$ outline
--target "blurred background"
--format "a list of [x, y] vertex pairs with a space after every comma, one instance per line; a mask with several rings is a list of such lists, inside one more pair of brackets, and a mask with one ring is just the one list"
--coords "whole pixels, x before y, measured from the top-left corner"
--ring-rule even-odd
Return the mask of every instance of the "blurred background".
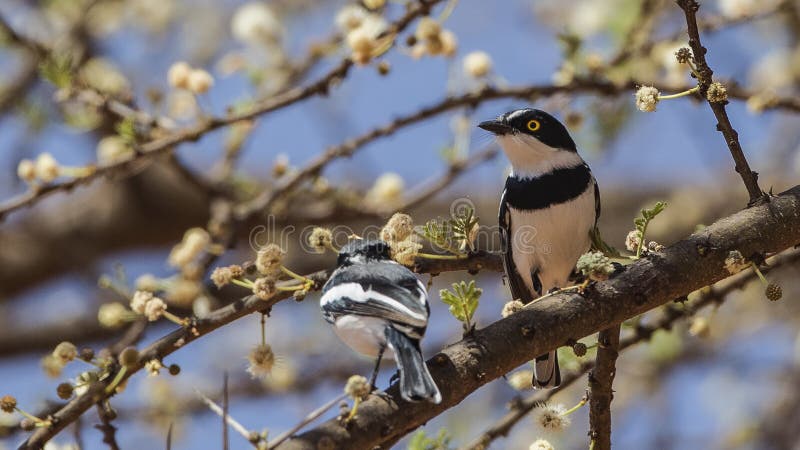
[[[747, 196], [709, 107], [692, 96], [660, 102], [654, 114], [636, 110], [634, 84], [653, 84], [667, 95], [693, 86], [687, 66], [676, 63], [674, 52], [686, 43], [681, 10], [667, 0], [449, 1], [432, 10], [448, 34], [444, 51], [409, 41], [417, 24], [401, 33], [394, 48], [351, 71], [328, 92], [212, 132], [147, 160], [128, 163], [142, 144], [201, 122], [259, 106], [257, 101], [317, 81], [352, 52], [354, 27], [370, 25], [373, 38], [405, 13], [404, 1], [349, 4], [341, 1], [81, 0], [5, 0], [0, 7], [0, 197], [11, 201], [40, 188], [19, 163], [49, 152], [61, 169], [57, 184], [85, 175], [86, 166], [116, 167], [94, 181], [9, 212], [0, 225], [0, 394], [13, 394], [26, 412], [39, 413], [61, 405], [55, 387], [90, 368], [74, 361], [56, 378], [48, 377], [40, 363], [63, 340], [97, 351], [118, 340], [127, 329], [98, 322], [98, 308], [110, 302], [125, 304], [135, 288], [151, 282], [177, 315], [201, 315], [248, 292], [235, 286], [216, 290], [203, 267], [180, 271], [167, 262], [171, 250], [191, 227], [205, 228], [226, 248], [207, 269], [254, 259], [253, 242], [280, 241], [291, 269], [304, 274], [333, 265], [335, 256], [304, 253], [301, 247], [307, 225], [378, 227], [398, 208], [410, 213], [417, 224], [448, 213], [454, 200], [468, 198], [484, 226], [496, 225], [497, 202], [509, 164], [475, 123], [532, 103], [564, 120], [600, 183], [603, 205], [600, 226], [607, 241], [620, 249], [640, 209], [663, 199], [670, 205], [649, 227], [647, 237], [666, 245], [746, 205]], [[729, 294], [725, 301], [621, 354], [615, 385], [613, 441], [617, 448], [705, 448], [800, 449], [800, 354], [799, 267], [787, 264], [766, 274], [784, 290], [782, 302], [768, 302], [758, 279]], [[255, 380], [246, 372], [248, 352], [261, 341], [259, 315], [247, 316], [179, 350], [163, 362], [181, 365], [179, 376], [136, 374], [113, 403], [121, 448], [163, 448], [169, 425], [173, 425], [173, 448], [221, 448], [220, 419], [201, 403], [194, 389], [219, 400], [224, 372], [230, 376], [230, 414], [249, 429], [277, 434], [297, 423], [305, 414], [338, 395], [350, 374], [367, 374], [373, 366], [340, 343], [319, 313], [317, 292], [302, 301], [278, 303], [267, 320], [265, 337], [279, 359], [270, 376]], [[721, 0], [700, 2], [701, 33], [715, 77], [738, 93], [727, 109], [762, 188], [780, 192], [796, 184], [800, 170], [800, 131], [797, 102], [800, 73], [800, 1]], [[221, 210], [278, 188], [324, 150], [452, 97], [489, 87], [504, 89], [528, 86], [553, 86], [554, 96], [508, 95], [438, 112], [358, 148], [351, 157], [335, 159], [277, 201], [236, 224], [221, 223]], [[445, 429], [452, 447], [466, 444], [502, 415], [513, 398], [532, 394], [500, 378], [423, 427], [430, 437]], [[437, 291], [457, 281], [475, 279], [484, 292], [475, 318], [480, 327], [497, 320], [508, 295], [499, 273], [458, 273], [435, 276], [431, 289], [432, 321], [423, 347], [426, 356], [461, 338], [461, 326], [438, 299]], [[559, 448], [585, 448], [588, 409], [572, 414], [572, 425], [558, 434], [541, 428], [531, 415], [490, 448], [523, 449], [542, 436]], [[54, 439], [51, 448], [105, 449], [93, 410]], [[18, 429], [19, 414], [0, 414], [0, 448], [15, 448], [27, 434]], [[190, 89], [181, 88], [170, 70], [178, 60], [207, 72]], [[570, 408], [580, 400], [586, 385], [582, 379], [552, 399]], [[147, 325], [139, 342], [144, 346], [176, 327], [165, 320]], [[603, 96], [578, 87], [589, 78], [620, 86]], [[580, 358], [562, 348], [562, 370], [574, 368], [595, 354]], [[395, 367], [385, 363], [378, 386], [387, 386]], [[250, 445], [234, 432], [234, 448]], [[660, 313], [655, 311], [637, 320], [646, 323]]]

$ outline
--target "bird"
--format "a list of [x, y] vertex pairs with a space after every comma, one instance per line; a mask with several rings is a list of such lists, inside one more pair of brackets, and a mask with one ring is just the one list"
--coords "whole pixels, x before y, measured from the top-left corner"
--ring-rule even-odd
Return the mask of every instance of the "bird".
[[[477, 126], [494, 134], [498, 143], [511, 163], [512, 170], [506, 180], [499, 205], [499, 224], [503, 253], [504, 269], [513, 298], [528, 303], [544, 294], [565, 287], [580, 256], [591, 249], [590, 231], [596, 226], [601, 212], [600, 195], [598, 185], [588, 165], [577, 152], [576, 144], [563, 124], [547, 112], [531, 108], [522, 108], [505, 113], [492, 120], [482, 122]], [[551, 388], [560, 385], [561, 379], [556, 351], [535, 358], [533, 384], [537, 388]]]
[[324, 319], [333, 326], [340, 339], [357, 352], [376, 359], [375, 367], [370, 382], [374, 388], [382, 357], [394, 358], [398, 366], [401, 397], [408, 402], [426, 401], [436, 404], [441, 403], [441, 394], [427, 367], [420, 348], [420, 342], [426, 330], [430, 312], [426, 288], [410, 270], [391, 259], [391, 247], [383, 240], [356, 239], [349, 242], [339, 251], [336, 268], [323, 287], [320, 304]]

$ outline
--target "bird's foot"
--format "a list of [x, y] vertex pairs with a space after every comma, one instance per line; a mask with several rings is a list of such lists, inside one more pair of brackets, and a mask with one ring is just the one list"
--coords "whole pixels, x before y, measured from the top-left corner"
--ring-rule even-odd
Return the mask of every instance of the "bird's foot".
[[377, 390], [377, 389], [372, 392], [371, 391], [371, 395], [374, 395], [388, 402], [391, 400], [391, 396], [389, 394], [382, 390]]

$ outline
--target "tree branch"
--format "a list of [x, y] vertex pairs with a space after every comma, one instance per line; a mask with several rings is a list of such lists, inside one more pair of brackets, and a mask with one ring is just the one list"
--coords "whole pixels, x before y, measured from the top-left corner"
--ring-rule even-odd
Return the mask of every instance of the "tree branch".
[[[319, 439], [325, 438], [349, 448], [369, 448], [408, 432], [457, 403], [484, 384], [503, 375], [536, 355], [551, 351], [569, 340], [582, 337], [613, 325], [728, 276], [723, 263], [729, 251], [735, 249], [746, 255], [756, 255], [783, 250], [800, 242], [800, 185], [775, 198], [772, 202], [747, 209], [716, 223], [659, 253], [628, 266], [625, 273], [607, 282], [595, 284], [588, 292], [588, 296], [561, 294], [538, 301], [530, 307], [477, 332], [472, 336], [445, 349], [430, 361], [430, 369], [443, 395], [443, 402], [439, 405], [405, 403], [400, 397], [396, 386], [389, 387], [386, 397], [372, 396], [362, 404], [363, 410], [348, 429], [341, 428], [338, 421], [330, 421], [283, 444], [287, 448], [314, 448]], [[139, 370], [151, 359], [161, 359], [194, 340], [249, 313], [266, 310], [290, 295], [280, 291], [269, 302], [250, 296], [213, 312], [206, 318], [196, 320], [192, 330], [180, 327], [143, 350], [137, 363], [128, 370], [122, 381]], [[91, 385], [87, 393], [71, 401], [53, 415], [53, 426], [36, 430], [19, 448], [37, 449], [85, 412], [93, 404], [105, 398], [106, 382]], [[448, 261], [450, 269], [469, 267], [473, 258], [490, 258], [479, 255], [472, 258]], [[327, 279], [329, 270], [308, 275], [318, 289]]]
[[335, 419], [284, 443], [280, 448], [291, 449], [314, 449], [320, 441], [341, 448], [371, 448], [404, 435], [458, 403], [486, 383], [505, 374], [539, 354], [552, 350], [572, 339], [580, 338], [621, 322], [730, 275], [724, 268], [724, 260], [732, 249], [737, 249], [746, 256], [781, 251], [800, 242], [800, 190], [800, 185], [775, 198], [771, 203], [755, 206], [721, 220], [658, 253], [630, 265], [624, 273], [606, 282], [596, 284], [587, 291], [586, 297], [576, 294], [559, 294], [542, 300], [525, 309], [476, 332], [470, 337], [448, 347], [427, 362], [442, 394], [442, 404], [410, 403], [401, 400], [396, 384], [389, 388], [383, 396], [373, 395], [359, 406], [360, 413], [345, 430]]
[[707, 91], [713, 80], [713, 72], [706, 61], [705, 56], [707, 49], [701, 44], [697, 22], [696, 13], [700, 5], [694, 0], [677, 0], [678, 4], [684, 12], [686, 18], [689, 41], [696, 67], [700, 94], [706, 99], [718, 121], [717, 128], [723, 135], [733, 158], [735, 162], [735, 169], [740, 175], [747, 189], [751, 204], [768, 199], [758, 184], [757, 173], [752, 171], [743, 152], [738, 138], [738, 134], [732, 125], [728, 117], [725, 106], [728, 101], [712, 101], [707, 96]]
[[[161, 138], [150, 141], [141, 145], [135, 158], [97, 168], [91, 175], [53, 184], [46, 185], [29, 191], [0, 205], [0, 221], [9, 213], [31, 205], [55, 192], [66, 191], [91, 182], [102, 177], [126, 172], [145, 161], [151, 160], [154, 156], [170, 150], [182, 143], [196, 141], [211, 131], [243, 121], [250, 120], [317, 95], [326, 95], [332, 87], [345, 77], [355, 63], [348, 57], [343, 59], [333, 68], [314, 82], [306, 86], [299, 86], [262, 100], [246, 111], [232, 113], [222, 117], [209, 118], [199, 123]], [[388, 34], [403, 32], [417, 17], [428, 14], [432, 7], [444, 0], [419, 0], [414, 2], [405, 14], [389, 26]]]
[[121, 450], [116, 439], [116, 434], [117, 428], [112, 423], [112, 421], [115, 417], [115, 413], [110, 409], [110, 405], [105, 405], [101, 402], [97, 404], [97, 410], [101, 423], [95, 425], [95, 428], [101, 431], [103, 435], [103, 442], [108, 446], [109, 450]]
[[616, 371], [616, 360], [618, 356], [620, 341], [620, 324], [601, 331], [598, 336], [598, 347], [595, 368], [589, 373], [590, 425], [589, 437], [594, 444], [590, 446], [593, 450], [611, 450], [611, 402], [613, 398], [613, 382]]
[[[708, 290], [701, 290], [700, 296], [684, 307], [680, 308], [670, 305], [664, 306], [664, 311], [660, 318], [651, 324], [637, 326], [634, 333], [621, 340], [618, 350], [623, 351], [639, 343], [648, 341], [656, 330], [668, 330], [679, 320], [693, 316], [700, 310], [712, 305], [718, 305], [724, 302], [729, 294], [737, 290], [742, 289], [758, 277], [753, 270], [746, 270], [717, 283]], [[563, 376], [562, 383], [558, 388], [542, 391], [537, 391], [526, 398], [511, 403], [511, 410], [494, 424], [488, 428], [477, 438], [469, 444], [460, 448], [463, 450], [480, 450], [488, 448], [489, 444], [501, 436], [507, 436], [513, 427], [529, 413], [544, 402], [550, 399], [554, 394], [567, 388], [595, 366], [594, 361], [586, 360], [578, 369]], [[795, 264], [800, 260], [800, 251], [792, 250], [770, 258], [767, 262], [770, 270], [780, 267]]]
[[[563, 86], [549, 85], [532, 85], [503, 88], [490, 86], [477, 91], [455, 96], [448, 96], [434, 104], [399, 118], [331, 148], [319, 155], [274, 190], [265, 192], [250, 201], [237, 206], [235, 213], [237, 219], [249, 218], [269, 209], [280, 196], [296, 188], [304, 181], [318, 175], [327, 164], [336, 159], [351, 156], [359, 148], [379, 138], [392, 135], [400, 129], [448, 111], [464, 107], [474, 107], [486, 101], [508, 98], [523, 99], [527, 101], [560, 93], [593, 93], [606, 96], [614, 96], [628, 92], [643, 84], [654, 84], [640, 80], [617, 83], [602, 79], [576, 77], [571, 83]], [[345, 76], [352, 64], [346, 59], [330, 72], [311, 85], [295, 88], [265, 100], [249, 111], [224, 117], [210, 119], [204, 122], [142, 145], [136, 158], [101, 167], [88, 176], [42, 186], [35, 190], [30, 190], [0, 205], [0, 221], [12, 212], [28, 207], [57, 192], [66, 192], [80, 186], [88, 184], [102, 177], [126, 174], [141, 163], [169, 150], [182, 143], [197, 141], [206, 134], [219, 128], [275, 111], [315, 95], [324, 95], [335, 82]], [[783, 97], [772, 100], [769, 107], [800, 112], [800, 99], [793, 97]], [[730, 86], [727, 97], [742, 100], [750, 98], [753, 94], [735, 86]], [[692, 87], [670, 88], [686, 91]]]
[[[292, 292], [279, 291], [268, 301], [261, 300], [255, 296], [248, 296], [214, 311], [205, 318], [196, 320], [192, 325], [194, 329], [180, 328], [168, 334], [141, 351], [138, 363], [127, 369], [122, 381], [127, 380], [130, 376], [143, 368], [145, 363], [153, 359], [161, 359], [189, 343], [225, 325], [254, 312], [269, 310], [272, 306], [281, 301], [292, 298]], [[24, 449], [37, 449], [81, 415], [96, 402], [109, 397], [105, 392], [107, 382], [94, 383], [85, 394], [72, 400], [53, 414], [53, 425], [48, 428], [41, 428], [34, 432], [19, 448]], [[454, 270], [465, 270], [475, 266], [479, 260], [484, 266], [501, 267], [501, 261], [498, 255], [479, 253], [463, 259], [443, 261], [435, 266], [438, 271]], [[313, 281], [317, 291], [327, 280], [332, 270], [322, 270], [305, 276]], [[112, 352], [116, 354], [131, 343], [127, 341], [125, 343], [116, 345]], [[277, 283], [279, 286], [297, 286], [295, 281]]]

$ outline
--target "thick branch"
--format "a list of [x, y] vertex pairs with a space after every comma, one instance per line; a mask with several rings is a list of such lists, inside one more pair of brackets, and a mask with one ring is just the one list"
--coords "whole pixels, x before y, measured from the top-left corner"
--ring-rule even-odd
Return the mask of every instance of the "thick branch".
[[698, 81], [700, 92], [707, 101], [718, 121], [717, 128], [723, 135], [734, 160], [736, 170], [740, 175], [747, 189], [751, 204], [768, 198], [759, 187], [756, 173], [752, 171], [743, 152], [738, 138], [738, 134], [731, 124], [726, 111], [726, 101], [711, 101], [706, 94], [713, 80], [713, 72], [706, 61], [705, 56], [707, 49], [701, 44], [697, 22], [696, 13], [700, 5], [694, 0], [678, 0], [677, 2], [684, 12], [686, 18], [689, 41], [697, 71]]
[[[338, 421], [330, 421], [283, 444], [283, 448], [315, 448], [319, 439], [331, 440], [343, 448], [369, 448], [407, 433], [457, 403], [484, 384], [503, 375], [536, 355], [550, 351], [572, 339], [577, 339], [613, 325], [728, 276], [723, 263], [729, 251], [736, 249], [748, 256], [781, 251], [800, 242], [800, 185], [775, 198], [772, 202], [747, 209], [716, 223], [659, 253], [628, 266], [625, 273], [590, 289], [587, 296], [560, 294], [536, 302], [528, 308], [500, 321], [445, 349], [428, 363], [443, 395], [442, 404], [405, 403], [400, 397], [396, 386], [389, 387], [385, 397], [372, 396], [361, 405], [361, 412], [348, 429], [341, 428]], [[163, 358], [192, 341], [249, 313], [266, 309], [289, 296], [287, 292], [281, 292], [268, 302], [250, 296], [218, 310], [193, 325], [196, 333], [181, 327], [142, 350], [138, 363], [127, 372], [125, 378], [141, 369], [146, 361]], [[87, 393], [73, 400], [53, 415], [53, 426], [36, 430], [20, 448], [29, 449], [37, 448], [85, 412], [93, 404], [105, 397], [105, 382], [92, 385]], [[328, 270], [309, 275], [318, 288], [329, 276]], [[452, 269], [468, 267], [471, 259], [449, 261]]]
[[[730, 293], [743, 288], [756, 279], [755, 271], [749, 270], [739, 273], [723, 281], [716, 284], [707, 290], [701, 290], [700, 297], [681, 308], [667, 305], [659, 319], [650, 324], [637, 326], [634, 333], [620, 340], [619, 351], [623, 351], [639, 343], [648, 341], [656, 330], [669, 330], [677, 320], [691, 317], [702, 309], [712, 305], [718, 305], [725, 301]], [[557, 389], [539, 391], [511, 404], [511, 410], [469, 444], [460, 448], [464, 450], [479, 450], [488, 448], [489, 444], [501, 436], [507, 436], [514, 426], [535, 408], [551, 398], [555, 393], [559, 392], [572, 384], [594, 367], [594, 361], [588, 360], [583, 362], [577, 370], [566, 374], [562, 378], [562, 383]], [[776, 256], [767, 260], [770, 270], [776, 268], [794, 264], [800, 259], [800, 251], [794, 250]]]
[[611, 450], [611, 403], [613, 399], [613, 382], [616, 371], [616, 360], [618, 356], [620, 341], [620, 325], [618, 324], [600, 332], [598, 336], [598, 348], [595, 367], [589, 374], [590, 400], [590, 438], [594, 444], [590, 447], [596, 450]]
[[654, 255], [630, 265], [624, 273], [609, 281], [597, 284], [587, 292], [586, 297], [576, 294], [559, 294], [534, 303], [528, 308], [478, 331], [471, 337], [446, 348], [427, 363], [442, 393], [442, 404], [408, 403], [400, 398], [396, 385], [389, 388], [384, 396], [373, 396], [361, 404], [358, 415], [345, 430], [334, 419], [287, 442], [280, 448], [295, 449], [314, 449], [320, 441], [331, 442], [338, 448], [371, 448], [404, 435], [456, 404], [483, 385], [528, 361], [534, 356], [554, 349], [570, 340], [594, 333], [729, 276], [723, 263], [729, 251], [737, 248], [744, 256], [784, 250], [800, 241], [800, 186], [774, 198], [771, 203], [755, 206], [724, 219]]

